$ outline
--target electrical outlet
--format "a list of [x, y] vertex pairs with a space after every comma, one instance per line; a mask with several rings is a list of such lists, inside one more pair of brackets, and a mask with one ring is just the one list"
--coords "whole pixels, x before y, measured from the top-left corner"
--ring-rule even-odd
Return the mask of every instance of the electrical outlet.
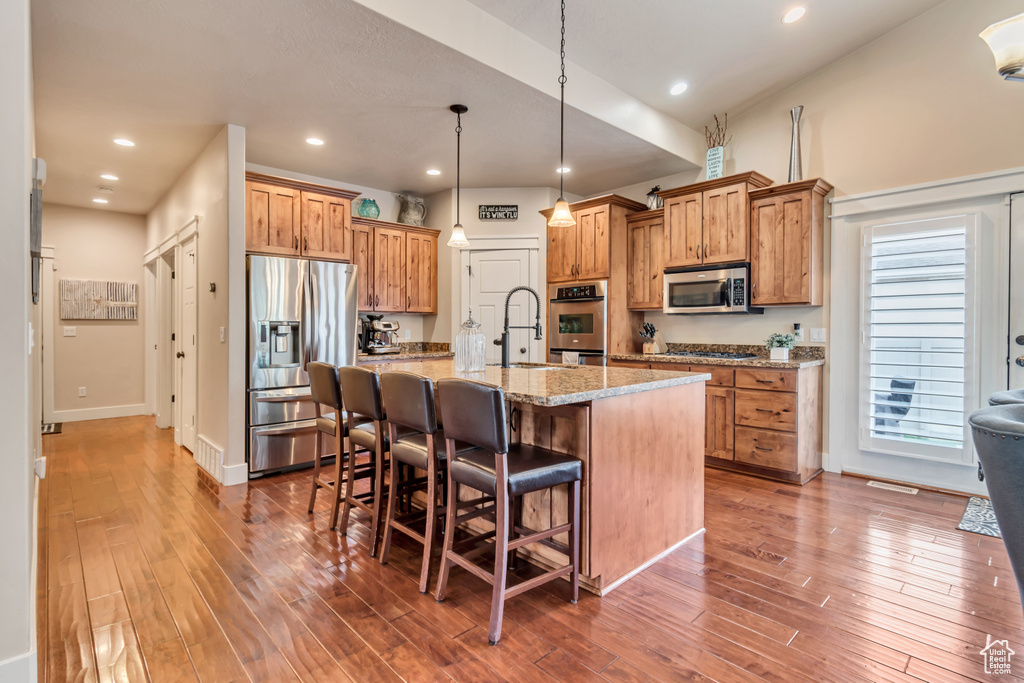
[[803, 342], [805, 338], [804, 328], [798, 323], [794, 325], [794, 331], [793, 333], [795, 341], [799, 343]]
[[226, 339], [226, 328], [222, 326], [222, 327], [219, 328], [219, 333], [220, 343], [224, 343]]
[[406, 331], [405, 329], [405, 338], [406, 340], [410, 340], [411, 338], [411, 330], [407, 329]]
[[86, 397], [87, 394], [86, 387], [83, 386], [78, 388], [78, 396], [81, 397]]
[[810, 341], [822, 343], [826, 342], [826, 328], [811, 328], [810, 333]]
[[63, 337], [73, 337], [77, 336], [77, 331], [76, 327], [70, 326], [64, 326], [63, 329]]

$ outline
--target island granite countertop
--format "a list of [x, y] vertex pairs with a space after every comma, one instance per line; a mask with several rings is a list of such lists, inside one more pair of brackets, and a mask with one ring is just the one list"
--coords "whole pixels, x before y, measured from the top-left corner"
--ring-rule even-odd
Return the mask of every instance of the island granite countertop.
[[432, 360], [448, 358], [453, 358], [455, 354], [451, 351], [401, 351], [403, 352], [388, 354], [371, 354], [359, 353], [357, 357], [357, 363], [374, 363], [400, 361], [423, 360]]
[[660, 354], [608, 354], [607, 359], [615, 360], [660, 363], [677, 363], [689, 365], [715, 365], [745, 367], [753, 367], [779, 369], [797, 369], [825, 365], [825, 360], [821, 358], [811, 359], [793, 359], [789, 361], [773, 361], [766, 357], [760, 356], [756, 358], [742, 360], [725, 358], [712, 358], [697, 356], [683, 356]]
[[711, 374], [592, 366], [550, 365], [533, 365], [504, 369], [498, 366], [487, 366], [482, 373], [457, 373], [452, 360], [410, 361], [406, 362], [396, 359], [395, 362], [377, 363], [369, 367], [379, 372], [396, 371], [412, 372], [436, 380], [447, 378], [471, 379], [502, 387], [509, 401], [544, 406], [559, 406], [648, 391], [711, 380]]

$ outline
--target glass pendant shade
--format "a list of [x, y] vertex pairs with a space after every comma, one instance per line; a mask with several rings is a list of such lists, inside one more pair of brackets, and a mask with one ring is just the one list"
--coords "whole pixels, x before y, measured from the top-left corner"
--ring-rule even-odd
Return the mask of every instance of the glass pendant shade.
[[453, 228], [451, 236], [447, 243], [447, 247], [468, 247], [470, 244], [467, 238], [464, 230], [462, 224], [456, 224]]
[[571, 210], [567, 201], [564, 197], [560, 197], [556, 203], [551, 216], [547, 224], [550, 227], [573, 227], [576, 223], [573, 217]]
[[987, 43], [995, 58], [997, 68], [1000, 75], [1007, 79], [1024, 80], [1024, 13], [1023, 13], [991, 25], [980, 33], [980, 37]]

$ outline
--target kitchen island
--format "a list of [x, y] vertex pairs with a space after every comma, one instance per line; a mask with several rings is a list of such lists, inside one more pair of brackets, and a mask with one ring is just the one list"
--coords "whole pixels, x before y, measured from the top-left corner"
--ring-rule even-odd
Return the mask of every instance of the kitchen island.
[[[581, 514], [581, 585], [603, 596], [627, 578], [704, 530], [704, 382], [712, 377], [707, 373], [682, 372], [587, 366], [524, 365], [506, 369], [490, 365], [481, 373], [455, 373], [453, 361], [382, 363], [371, 367], [380, 372], [398, 370], [416, 373], [436, 380], [457, 376], [503, 387], [509, 404], [510, 440], [544, 447], [579, 458], [583, 463]], [[523, 524], [539, 530], [566, 523], [565, 486], [527, 495], [523, 501]], [[564, 564], [564, 557], [545, 546], [524, 547], [520, 552], [536, 564], [548, 568]]]

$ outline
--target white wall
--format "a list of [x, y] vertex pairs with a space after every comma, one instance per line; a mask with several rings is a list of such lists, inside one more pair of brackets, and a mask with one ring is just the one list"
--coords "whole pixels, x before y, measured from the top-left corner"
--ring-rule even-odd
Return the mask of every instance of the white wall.
[[[152, 250], [199, 215], [197, 330], [198, 381], [197, 432], [225, 450], [225, 468], [235, 466], [233, 477], [244, 469], [245, 455], [244, 404], [245, 332], [244, 212], [244, 128], [228, 125], [220, 131], [147, 216], [147, 247]], [[220, 342], [220, 327], [226, 330], [226, 342]], [[230, 480], [227, 469], [225, 483], [238, 483], [245, 480]], [[216, 283], [216, 292], [210, 292], [209, 283]]]
[[[143, 414], [145, 398], [145, 319], [147, 315], [143, 260], [146, 241], [146, 220], [144, 216], [107, 211], [47, 204], [43, 212], [43, 243], [54, 248], [54, 285], [52, 292], [45, 293], [52, 300], [53, 350], [53, 403], [56, 421], [95, 418], [111, 407], [127, 407], [134, 414]], [[138, 283], [138, 319], [133, 321], [77, 320], [60, 320], [60, 279], [109, 280]], [[63, 336], [63, 327], [75, 327], [76, 337]], [[78, 387], [87, 387], [87, 397], [78, 397]]]
[[32, 466], [34, 450], [38, 446], [40, 417], [35, 412], [31, 379], [39, 353], [31, 355], [29, 325], [36, 308], [30, 302], [29, 231], [29, 197], [34, 134], [33, 127], [29, 0], [12, 0], [4, 4], [4, 19], [0, 24], [0, 43], [3, 47], [3, 57], [0, 61], [0, 168], [0, 292], [0, 314], [5, 322], [0, 328], [0, 355], [5, 359], [4, 390], [0, 395], [0, 431], [5, 445], [0, 453], [3, 475], [0, 480], [0, 546], [4, 549], [0, 556], [0, 615], [0, 680], [35, 680], [33, 545], [35, 534], [35, 484]]
[[[557, 188], [462, 188], [461, 193], [461, 221], [472, 249], [475, 237], [482, 235], [512, 237], [536, 236], [540, 238], [539, 261], [542, 272], [538, 275], [542, 291], [546, 286], [546, 229], [545, 220], [538, 211], [552, 207], [559, 196]], [[442, 231], [439, 237], [438, 281], [439, 312], [432, 324], [427, 323], [426, 340], [438, 342], [452, 342], [463, 321], [464, 309], [461, 302], [461, 285], [462, 279], [460, 251], [446, 246], [455, 221], [455, 190], [447, 190], [427, 197], [428, 215], [434, 219], [432, 226]], [[477, 207], [482, 204], [514, 204], [519, 206], [519, 219], [512, 221], [480, 221]], [[547, 299], [541, 290], [541, 300]]]

